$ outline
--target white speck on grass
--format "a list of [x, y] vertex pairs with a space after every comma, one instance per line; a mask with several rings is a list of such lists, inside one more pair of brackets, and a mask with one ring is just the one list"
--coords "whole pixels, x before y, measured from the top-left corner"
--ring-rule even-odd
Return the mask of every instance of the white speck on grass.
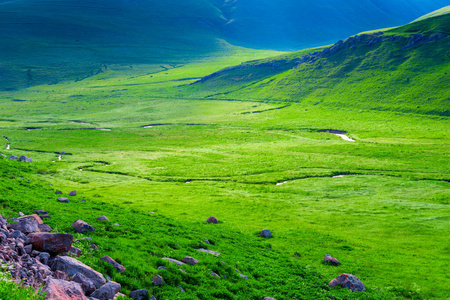
[[351, 142], [355, 142], [355, 140], [350, 138], [347, 136], [343, 134], [334, 134], [336, 135], [347, 141]]
[[280, 182], [275, 185], [279, 186], [287, 183], [287, 181], [283, 181], [285, 182]]

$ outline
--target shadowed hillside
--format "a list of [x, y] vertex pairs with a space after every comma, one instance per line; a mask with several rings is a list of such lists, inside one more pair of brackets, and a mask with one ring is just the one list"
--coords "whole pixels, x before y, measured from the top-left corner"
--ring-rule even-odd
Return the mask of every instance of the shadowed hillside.
[[204, 0], [191, 0], [187, 1], [103, 0], [90, 1], [82, 0], [30, 0], [10, 1], [2, 0], [0, 4], [0, 24], [2, 28], [0, 35], [0, 89], [13, 90], [45, 83], [53, 84], [65, 80], [79, 80], [102, 72], [112, 64], [127, 66], [135, 64], [181, 64], [211, 56], [218, 57], [238, 50], [230, 44], [253, 48], [282, 49], [298, 49], [316, 44], [321, 45], [363, 30], [402, 24], [445, 4], [443, 0], [421, 1], [368, 1], [336, 1], [322, 0], [309, 3], [304, 1]]

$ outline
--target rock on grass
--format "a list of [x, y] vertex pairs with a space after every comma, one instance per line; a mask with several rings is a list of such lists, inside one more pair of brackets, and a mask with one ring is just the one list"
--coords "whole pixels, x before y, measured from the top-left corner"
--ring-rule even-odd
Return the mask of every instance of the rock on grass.
[[126, 269], [125, 267], [115, 261], [115, 260], [108, 256], [105, 256], [99, 259], [102, 261], [104, 261], [112, 265], [115, 269], [121, 273], [125, 271]]
[[365, 291], [365, 287], [363, 283], [355, 276], [351, 274], [344, 273], [333, 279], [329, 284], [329, 286], [332, 287], [339, 285], [352, 291]]

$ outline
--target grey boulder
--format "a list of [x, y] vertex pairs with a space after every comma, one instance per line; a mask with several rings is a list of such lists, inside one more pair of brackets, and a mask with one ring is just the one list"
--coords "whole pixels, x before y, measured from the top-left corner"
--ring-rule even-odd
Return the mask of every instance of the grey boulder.
[[18, 160], [21, 161], [31, 163], [32, 161], [32, 159], [24, 155], [20, 156]]
[[113, 281], [109, 281], [109, 282], [102, 286], [90, 295], [92, 296], [90, 297], [96, 298], [100, 300], [110, 300], [114, 299], [115, 294], [119, 292], [121, 288], [120, 284]]
[[355, 276], [351, 274], [344, 273], [333, 279], [329, 284], [329, 286], [332, 287], [339, 285], [352, 291], [365, 291], [365, 287], [363, 283]]
[[132, 291], [129, 295], [129, 297], [135, 300], [148, 300], [149, 298], [149, 294], [148, 290], [144, 289], [140, 289], [142, 290], [138, 290]]
[[97, 288], [103, 286], [106, 282], [106, 280], [102, 274], [94, 270], [88, 266], [77, 260], [71, 257], [67, 256], [60, 257], [56, 257], [53, 261], [52, 268], [55, 272], [57, 270], [62, 271], [71, 276], [75, 275], [77, 273], [81, 273], [91, 280]]

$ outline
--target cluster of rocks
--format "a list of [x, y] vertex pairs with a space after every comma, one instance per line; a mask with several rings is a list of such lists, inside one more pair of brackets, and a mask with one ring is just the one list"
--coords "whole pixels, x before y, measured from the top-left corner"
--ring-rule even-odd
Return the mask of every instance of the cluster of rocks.
[[[24, 162], [27, 162], [30, 163], [34, 161], [30, 158], [24, 155], [20, 156], [20, 157], [13, 155], [12, 155], [7, 158], [10, 160], [16, 160]], [[7, 156], [3, 154], [0, 154], [0, 157], [2, 157], [6, 158]]]
[[[47, 299], [111, 300], [120, 295], [121, 284], [111, 281], [107, 282], [103, 275], [69, 255], [80, 256], [81, 250], [73, 246], [73, 234], [51, 233], [51, 227], [44, 223], [37, 214], [33, 214], [11, 219], [10, 223], [0, 215], [0, 262], [10, 274], [12, 279], [21, 285], [31, 287], [36, 289], [44, 285], [43, 290], [46, 294]], [[77, 220], [72, 225], [77, 232], [91, 231], [95, 230], [92, 226], [81, 220]], [[148, 299], [148, 290], [139, 290], [131, 292], [130, 297], [134, 299]], [[124, 272], [125, 268], [108, 256], [99, 259], [114, 266], [120, 272]], [[35, 211], [43, 216], [47, 215], [47, 211], [38, 210]]]
[[[351, 274], [343, 273], [334, 279], [329, 282], [329, 287], [334, 287], [340, 285], [341, 287], [346, 288], [352, 291], [364, 291], [366, 290], [364, 284], [355, 276]], [[326, 254], [324, 258], [324, 263], [332, 265], [337, 266], [341, 263], [337, 259], [328, 254]]]
[[[57, 198], [57, 201], [61, 203], [69, 203], [70, 201], [70, 199], [62, 196], [62, 197]], [[72, 197], [77, 195], [77, 191], [75, 190], [72, 191], [67, 194]], [[54, 194], [63, 195], [63, 192], [59, 190], [56, 190]], [[81, 201], [86, 202], [86, 201], [85, 197], [81, 197]]]

